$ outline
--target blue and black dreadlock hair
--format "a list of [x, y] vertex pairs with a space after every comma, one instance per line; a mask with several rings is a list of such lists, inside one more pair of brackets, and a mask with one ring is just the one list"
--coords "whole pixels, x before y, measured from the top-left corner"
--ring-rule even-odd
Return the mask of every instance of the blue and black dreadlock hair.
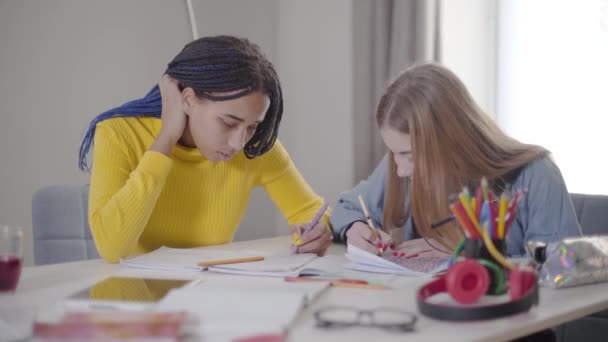
[[[244, 147], [244, 153], [250, 159], [268, 152], [273, 146], [276, 140], [283, 110], [283, 102], [281, 86], [273, 65], [265, 56], [257, 45], [245, 39], [228, 36], [203, 37], [187, 44], [183, 49], [168, 65], [166, 73], [178, 81], [181, 90], [187, 87], [192, 88], [197, 96], [214, 101], [223, 101], [238, 98], [259, 91], [267, 95], [271, 101], [263, 121], [258, 126], [253, 136]], [[87, 154], [92, 144], [97, 124], [107, 119], [118, 117], [160, 117], [162, 108], [160, 88], [157, 84], [141, 99], [134, 100], [100, 114], [91, 121], [79, 150], [79, 169], [88, 171]]]

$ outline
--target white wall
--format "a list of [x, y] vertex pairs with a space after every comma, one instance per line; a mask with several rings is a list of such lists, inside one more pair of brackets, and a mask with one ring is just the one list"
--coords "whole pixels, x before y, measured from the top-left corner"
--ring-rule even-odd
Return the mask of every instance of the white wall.
[[284, 143], [296, 165], [313, 189], [333, 203], [339, 193], [351, 187], [354, 181], [353, 168], [352, 105], [353, 101], [352, 80], [352, 2], [348, 0], [281, 0], [279, 4], [278, 45], [278, 71], [283, 83], [286, 109], [279, 136]]
[[495, 117], [496, 108], [495, 103], [495, 92], [497, 36], [497, 0], [449, 0], [440, 2], [441, 34], [441, 59], [443, 64], [455, 72], [465, 84], [478, 104], [491, 116]]

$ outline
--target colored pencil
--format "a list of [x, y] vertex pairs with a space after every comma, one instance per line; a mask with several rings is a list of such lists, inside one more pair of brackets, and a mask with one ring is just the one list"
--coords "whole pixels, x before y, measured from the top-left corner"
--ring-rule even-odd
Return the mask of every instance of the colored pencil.
[[384, 249], [379, 245], [382, 245], [382, 239], [372, 220], [366, 205], [361, 195], [359, 195], [358, 198], [360, 205], [362, 209], [367, 222], [369, 228], [376, 237], [379, 242], [378, 241], [379, 247], [378, 245], [379, 252], [380, 254], [384, 254]]
[[255, 257], [250, 257], [238, 258], [230, 259], [218, 260], [199, 262], [198, 265], [201, 266], [206, 267], [220, 265], [229, 264], [240, 263], [249, 262], [260, 261], [264, 260], [264, 256], [253, 256]]

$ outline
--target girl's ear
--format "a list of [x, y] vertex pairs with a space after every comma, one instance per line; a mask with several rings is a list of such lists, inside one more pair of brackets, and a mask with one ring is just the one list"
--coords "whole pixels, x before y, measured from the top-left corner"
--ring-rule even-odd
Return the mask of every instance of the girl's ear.
[[189, 87], [187, 87], [182, 90], [181, 95], [182, 108], [183, 108], [184, 112], [188, 117], [192, 111], [193, 108], [196, 104], [198, 100], [195, 93], [193, 89]]

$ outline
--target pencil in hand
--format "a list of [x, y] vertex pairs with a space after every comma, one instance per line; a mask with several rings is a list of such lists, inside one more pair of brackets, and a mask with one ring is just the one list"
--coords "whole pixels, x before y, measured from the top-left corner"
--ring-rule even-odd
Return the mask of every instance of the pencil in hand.
[[363, 211], [365, 217], [369, 228], [376, 237], [379, 242], [378, 247], [380, 256], [381, 255], [383, 255], [385, 251], [382, 245], [382, 239], [372, 220], [366, 205], [361, 195], [358, 195], [358, 199], [361, 207]]
[[325, 200], [323, 204], [316, 214], [312, 221], [307, 224], [302, 232], [299, 227], [296, 227], [296, 232], [293, 233], [292, 236], [294, 243], [292, 247], [292, 252], [295, 253], [297, 252], [299, 246], [301, 246], [304, 242], [302, 239], [304, 235], [312, 230], [319, 222], [323, 215], [326, 211], [329, 205], [329, 202]]

